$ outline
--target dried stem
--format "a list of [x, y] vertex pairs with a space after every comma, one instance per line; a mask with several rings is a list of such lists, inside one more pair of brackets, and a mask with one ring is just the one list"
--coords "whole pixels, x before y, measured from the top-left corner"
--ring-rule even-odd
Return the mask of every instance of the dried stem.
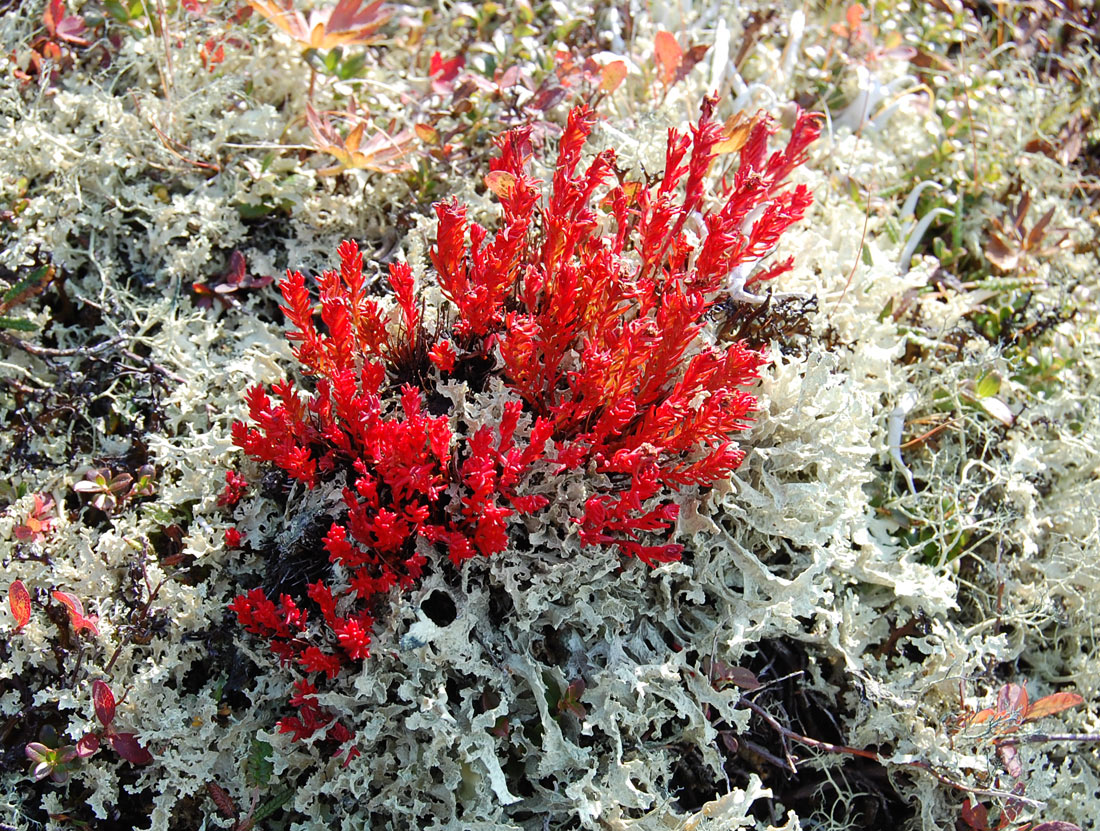
[[[892, 764], [924, 770], [946, 786], [982, 797], [1007, 799], [1036, 808], [1043, 808], [1045, 803], [1016, 794], [999, 790], [977, 788], [949, 777], [937, 771], [928, 762], [918, 761], [890, 763], [874, 751], [820, 741], [797, 733], [782, 725], [758, 704], [746, 698], [742, 698], [740, 702], [757, 714], [784, 738], [823, 751], [857, 756], [875, 761], [885, 767]], [[1036, 741], [1048, 740], [1052, 741], [1061, 740], [1100, 741], [1100, 735], [1082, 734], [1075, 739], [1074, 734], [1063, 736], [1052, 734], [1032, 734]], [[788, 769], [794, 771], [793, 758], [787, 753], [789, 762]], [[1017, 742], [1024, 740], [1032, 740], [1031, 736], [1016, 737]]]

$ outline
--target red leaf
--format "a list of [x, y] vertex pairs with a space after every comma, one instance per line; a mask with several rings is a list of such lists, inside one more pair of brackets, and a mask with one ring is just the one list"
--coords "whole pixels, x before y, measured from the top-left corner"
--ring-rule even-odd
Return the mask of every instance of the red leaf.
[[153, 759], [152, 754], [141, 745], [133, 733], [118, 733], [107, 736], [114, 750], [124, 759], [136, 765], [149, 764]]
[[1001, 714], [1008, 715], [1017, 714], [1021, 719], [1028, 710], [1028, 697], [1025, 686], [1010, 683], [1003, 686], [998, 693], [997, 702], [997, 708]]
[[9, 605], [16, 622], [16, 632], [20, 631], [30, 620], [31, 612], [31, 599], [28, 591], [22, 581], [16, 580], [9, 585], [8, 596]]
[[683, 59], [683, 52], [675, 37], [671, 33], [664, 31], [659, 31], [655, 38], [654, 45], [657, 64], [661, 69], [662, 81], [667, 85], [671, 84]]
[[87, 27], [82, 17], [76, 16], [69, 16], [63, 0], [51, 0], [43, 15], [43, 22], [51, 38], [56, 38], [80, 46], [85, 46], [90, 43], [81, 36]]
[[81, 758], [87, 758], [95, 754], [98, 750], [100, 746], [100, 738], [94, 733], [88, 733], [77, 742], [77, 755]]
[[1083, 697], [1075, 693], [1064, 692], [1054, 694], [1041, 698], [1027, 708], [1023, 721], [1028, 722], [1033, 721], [1056, 714], [1062, 711], [1084, 703]]
[[440, 52], [436, 51], [431, 57], [430, 62], [430, 74], [434, 80], [444, 82], [452, 80], [457, 76], [460, 70], [464, 67], [465, 59], [463, 55], [458, 55], [445, 61], [442, 57]]
[[50, 0], [43, 14], [43, 22], [51, 38], [56, 37], [57, 33], [57, 24], [64, 16], [66, 11], [63, 0]]
[[1014, 779], [1019, 779], [1023, 773], [1023, 767], [1016, 746], [1003, 744], [997, 746], [997, 754], [1001, 761], [1007, 773]]
[[99, 680], [94, 680], [92, 686], [92, 697], [97, 717], [105, 727], [109, 727], [115, 716], [116, 706], [113, 694], [107, 684]]
[[238, 811], [234, 802], [228, 793], [214, 782], [208, 782], [206, 787], [220, 814], [224, 817], [231, 819], [235, 819], [238, 815]]
[[85, 22], [81, 17], [73, 16], [68, 16], [60, 20], [57, 25], [56, 34], [60, 39], [79, 46], [89, 45], [89, 41], [81, 36], [87, 28]]
[[60, 602], [69, 609], [70, 622], [76, 634], [87, 627], [94, 635], [99, 636], [97, 624], [98, 620], [97, 616], [85, 616], [81, 601], [74, 595], [61, 591], [54, 591], [50, 594], [54, 599]]
[[975, 831], [989, 831], [988, 814], [987, 808], [979, 802], [973, 802], [967, 801], [963, 806], [961, 810], [961, 818], [969, 827]]

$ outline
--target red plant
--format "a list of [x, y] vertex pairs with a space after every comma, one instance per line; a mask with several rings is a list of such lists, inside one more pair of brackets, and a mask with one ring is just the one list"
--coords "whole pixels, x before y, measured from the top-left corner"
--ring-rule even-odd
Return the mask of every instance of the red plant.
[[98, 751], [103, 741], [107, 741], [122, 758], [136, 765], [148, 764], [154, 759], [148, 749], [142, 746], [134, 733], [119, 733], [112, 726], [116, 713], [116, 704], [114, 696], [108, 685], [104, 681], [96, 680], [92, 682], [92, 697], [96, 715], [103, 726], [102, 730], [91, 732], [84, 735], [77, 744], [77, 755], [81, 758], [89, 757]]
[[[260, 588], [241, 595], [230, 605], [248, 631], [266, 638], [282, 660], [330, 677], [369, 654], [373, 600], [393, 588], [414, 586], [433, 551], [445, 551], [454, 564], [507, 549], [511, 524], [548, 506], [547, 496], [532, 491], [532, 472], [551, 477], [581, 470], [601, 476], [574, 521], [583, 545], [611, 546], [652, 566], [679, 558], [682, 546], [665, 540], [678, 515], [670, 494], [686, 486], [706, 487], [728, 476], [744, 458], [733, 437], [747, 427], [757, 400], [745, 390], [767, 359], [738, 342], [721, 348], [706, 336], [708, 314], [727, 288], [770, 278], [790, 268], [789, 259], [746, 277], [812, 202], [806, 187], [783, 188], [818, 132], [814, 117], [800, 113], [785, 150], [765, 154], [775, 127], [767, 116], [756, 117], [740, 150], [739, 168], [724, 179], [717, 202], [706, 195], [708, 174], [727, 137], [713, 117], [710, 99], [690, 135], [669, 131], [665, 174], [657, 186], [607, 184], [615, 170], [614, 151], [604, 150], [581, 172], [580, 154], [596, 119], [585, 106], [573, 110], [563, 134], [548, 202], [528, 170], [531, 128], [511, 130], [495, 142], [500, 152], [485, 181], [502, 205], [501, 229], [492, 238], [456, 200], [436, 205], [439, 233], [431, 253], [435, 281], [453, 309], [431, 333], [424, 326], [416, 282], [408, 264], [391, 264], [388, 279], [396, 299], [396, 320], [390, 325], [381, 305], [368, 296], [359, 248], [349, 241], [340, 245], [341, 268], [318, 277], [321, 327], [305, 276], [290, 272], [281, 284], [295, 354], [315, 389], [304, 397], [290, 380], [247, 393], [251, 424], [235, 423], [233, 441], [255, 460], [272, 464], [308, 488], [345, 478], [342, 519], [333, 523], [324, 541], [329, 558], [348, 574], [348, 587], [335, 592], [321, 581], [308, 586], [320, 619], [285, 594], [275, 604]], [[426, 412], [437, 378], [462, 380], [475, 388], [498, 359], [508, 395], [499, 423], [458, 435], [449, 417]], [[328, 721], [299, 704], [303, 716], [282, 721], [298, 740], [328, 725]], [[242, 491], [235, 473], [222, 500], [229, 505]]]
[[55, 507], [55, 503], [50, 495], [35, 493], [34, 497], [35, 507], [31, 513], [24, 522], [14, 528], [13, 532], [17, 539], [24, 541], [43, 541], [54, 528], [57, 522], [57, 518], [51, 515]]
[[[956, 718], [955, 726], [958, 731], [969, 731], [978, 726], [991, 736], [998, 757], [1012, 784], [1012, 794], [1023, 795], [1026, 790], [1026, 774], [1019, 753], [1015, 735], [1021, 726], [1083, 704], [1084, 700], [1079, 694], [1070, 692], [1055, 693], [1031, 702], [1024, 685], [1005, 683], [998, 692], [995, 706], [977, 711], [965, 711]], [[987, 807], [976, 800], [966, 802], [961, 810], [962, 822], [975, 831], [992, 831]], [[1010, 799], [1002, 810], [996, 830], [1008, 828], [1021, 812], [1022, 802]], [[1032, 831], [1079, 831], [1076, 825], [1052, 820], [1037, 826]]]

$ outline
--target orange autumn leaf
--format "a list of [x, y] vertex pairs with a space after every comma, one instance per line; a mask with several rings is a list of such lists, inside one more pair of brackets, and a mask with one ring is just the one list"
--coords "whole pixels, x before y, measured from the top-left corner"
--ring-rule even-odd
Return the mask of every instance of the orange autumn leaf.
[[326, 114], [318, 113], [311, 105], [307, 105], [307, 123], [313, 135], [314, 146], [319, 150], [335, 158], [339, 165], [318, 170], [319, 175], [334, 175], [346, 169], [362, 169], [385, 173], [410, 171], [413, 167], [405, 158], [411, 149], [415, 134], [406, 129], [392, 135], [380, 130], [375, 132], [364, 142], [367, 121], [361, 119], [351, 130], [345, 139], [329, 121]]
[[1027, 710], [1023, 722], [1029, 722], [1053, 715], [1084, 703], [1083, 697], [1075, 693], [1065, 692], [1046, 696], [1034, 702]]
[[31, 612], [31, 599], [28, 591], [22, 581], [17, 579], [10, 584], [8, 594], [9, 605], [16, 622], [16, 632], [20, 631], [30, 620]]
[[437, 130], [429, 124], [423, 123], [419, 123], [414, 126], [414, 130], [418, 138], [425, 143], [433, 146], [439, 144], [439, 135]]
[[737, 152], [745, 145], [752, 130], [762, 117], [760, 110], [754, 116], [749, 116], [746, 111], [741, 110], [729, 118], [723, 126], [722, 131], [723, 139], [714, 146], [712, 153], [716, 155]]
[[676, 76], [676, 72], [683, 60], [683, 52], [675, 37], [670, 33], [662, 30], [657, 33], [654, 43], [656, 60], [661, 70], [661, 79], [666, 86], [672, 84]]
[[485, 183], [489, 190], [501, 199], [506, 199], [510, 198], [514, 190], [516, 183], [516, 179], [514, 175], [504, 170], [499, 170], [488, 173], [484, 178]]

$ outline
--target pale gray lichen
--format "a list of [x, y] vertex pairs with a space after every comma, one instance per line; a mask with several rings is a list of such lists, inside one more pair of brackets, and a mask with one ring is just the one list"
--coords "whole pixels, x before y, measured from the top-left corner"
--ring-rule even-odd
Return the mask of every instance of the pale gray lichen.
[[[152, 412], [159, 426], [137, 433], [158, 468], [156, 498], [91, 526], [72, 501], [42, 542], [16, 542], [13, 529], [33, 507], [32, 492], [50, 492], [61, 505], [80, 471], [136, 450], [135, 432], [112, 433], [109, 416], [76, 411], [64, 424], [26, 430], [2, 486], [3, 569], [38, 592], [33, 619], [0, 659], [0, 684], [12, 678], [76, 741], [95, 721], [87, 688], [57, 677], [57, 626], [37, 601], [61, 588], [100, 616], [101, 638], [84, 641], [83, 666], [98, 674], [121, 645], [110, 682], [129, 691], [117, 719], [157, 752], [154, 765], [135, 773], [105, 752], [83, 764], [66, 791], [31, 785], [18, 769], [2, 773], [0, 820], [20, 829], [70, 810], [77, 794], [101, 820], [124, 800], [148, 805], [148, 828], [227, 824], [203, 801], [207, 782], [220, 785], [247, 806], [251, 789], [242, 770], [256, 738], [274, 746], [271, 794], [278, 783], [294, 788], [284, 828], [850, 828], [858, 786], [847, 780], [841, 759], [796, 749], [826, 800], [810, 816], [788, 811], [778, 780], [722, 744], [718, 723], [744, 739], [756, 726], [738, 693], [710, 678], [715, 663], [766, 666], [770, 642], [799, 648], [807, 656], [803, 675], [783, 683], [829, 705], [845, 742], [881, 748], [892, 786], [914, 812], [906, 828], [934, 829], [953, 823], [962, 799], [905, 762], [929, 762], [946, 775], [977, 783], [998, 769], [989, 742], [952, 747], [945, 724], [966, 706], [990, 706], [996, 671], [1031, 681], [1033, 699], [1071, 682], [1091, 702], [1100, 690], [1094, 610], [1100, 607], [1096, 267], [1086, 248], [1096, 218], [1074, 215], [1077, 173], [1038, 153], [1019, 153], [1067, 93], [1068, 81], [1037, 82], [1024, 60], [1000, 76], [966, 80], [972, 116], [983, 127], [967, 142], [947, 134], [941, 115], [961, 117], [961, 98], [931, 104], [909, 94], [875, 134], [837, 128], [796, 176], [815, 191], [815, 206], [775, 256], [794, 256], [779, 289], [819, 298], [812, 337], [800, 353], [774, 346], [747, 459], [727, 484], [678, 495], [683, 561], [650, 571], [605, 552], [580, 549], [568, 523], [587, 493], [581, 479], [563, 480], [548, 518], [525, 524], [531, 549], [436, 572], [379, 618], [373, 656], [349, 679], [318, 696], [355, 734], [362, 755], [343, 768], [318, 742], [293, 743], [273, 726], [285, 714], [291, 676], [265, 648], [225, 623], [225, 602], [268, 566], [225, 551], [226, 515], [215, 503], [226, 465], [235, 460], [229, 426], [243, 411], [246, 386], [280, 379], [293, 363], [270, 289], [229, 312], [195, 309], [186, 288], [217, 273], [234, 248], [257, 274], [333, 267], [336, 244], [347, 236], [405, 256], [422, 276], [433, 225], [402, 178], [348, 173], [338, 187], [290, 153], [263, 158], [280, 143], [305, 145], [308, 135], [291, 115], [303, 111], [302, 62], [281, 38], [250, 29], [253, 49], [229, 54], [212, 77], [197, 56], [202, 39], [182, 39], [166, 98], [155, 39], [127, 38], [106, 71], [81, 65], [53, 90], [16, 81], [42, 11], [31, 6], [0, 17], [0, 200], [11, 204], [22, 176], [28, 201], [15, 228], [5, 228], [0, 265], [27, 267], [37, 252], [65, 270], [65, 292], [101, 315], [91, 323], [50, 323], [48, 333], [59, 350], [122, 338], [101, 356], [121, 363], [144, 355], [170, 375], [103, 372], [78, 356], [47, 360], [5, 348], [2, 373], [19, 383], [62, 391], [92, 388], [113, 416], [133, 425]], [[994, 297], [963, 290], [927, 291], [940, 264], [930, 254], [899, 275], [898, 202], [934, 142], [940, 187], [963, 193], [974, 153], [1001, 170], [1016, 163], [1022, 186], [1055, 211], [1080, 248], [1035, 265], [1032, 302], [1062, 309], [1073, 285], [1077, 318], [1053, 325], [1048, 354], [992, 347], [966, 327], [977, 309]], [[684, 126], [714, 82], [745, 106], [767, 105], [781, 118], [787, 101], [809, 75], [827, 20], [792, 26], [788, 7], [739, 70], [729, 47], [745, 35], [744, 4], [633, 9], [628, 30], [604, 8], [610, 23], [602, 44], [631, 61], [623, 92], [605, 102], [597, 146], [615, 146], [622, 166], [652, 173], [662, 166], [665, 130]], [[1042, 744], [1027, 751], [1028, 794], [1047, 803], [1043, 816], [1088, 825], [1097, 813], [1097, 756]], [[690, 31], [696, 41], [726, 43], [655, 105], [646, 75], [657, 30]], [[303, 516], [331, 509], [331, 493], [250, 499], [238, 526], [255, 539], [292, 542]], [[122, 629], [133, 619], [131, 571], [140, 556], [150, 585], [161, 585], [154, 607], [168, 628], [144, 644]], [[904, 396], [916, 396], [902, 439], [918, 438], [916, 425], [948, 426], [904, 451], [913, 489], [889, 462], [900, 446], [890, 414]], [[878, 23], [914, 35], [943, 29], [945, 16], [901, 4]], [[385, 55], [369, 71], [380, 113], [398, 115], [405, 104]], [[1002, 379], [996, 395], [1014, 415], [1009, 429], [976, 404], [972, 384], [984, 374]], [[493, 208], [476, 174], [445, 181], [445, 192], [491, 219]], [[443, 388], [468, 426], [492, 421], [500, 402]], [[178, 552], [184, 571], [158, 561], [152, 540], [173, 524], [187, 528]], [[689, 757], [715, 798], [695, 810], [678, 790]], [[976, 251], [992, 198], [977, 198], [960, 230]], [[570, 683], [584, 679], [581, 718], [555, 705]], [[1095, 732], [1095, 716], [1085, 709], [1061, 715], [1067, 729]], [[29, 705], [14, 685], [0, 695], [0, 710], [9, 718]], [[426, 600], [445, 592], [455, 619], [434, 621]], [[1099, 73], [1084, 73], [1075, 95], [1095, 103]], [[0, 394], [5, 419], [20, 411], [11, 388]], [[891, 637], [912, 621], [915, 628], [890, 650]], [[768, 710], [783, 686], [755, 698]], [[246, 220], [248, 206], [275, 219]]]

